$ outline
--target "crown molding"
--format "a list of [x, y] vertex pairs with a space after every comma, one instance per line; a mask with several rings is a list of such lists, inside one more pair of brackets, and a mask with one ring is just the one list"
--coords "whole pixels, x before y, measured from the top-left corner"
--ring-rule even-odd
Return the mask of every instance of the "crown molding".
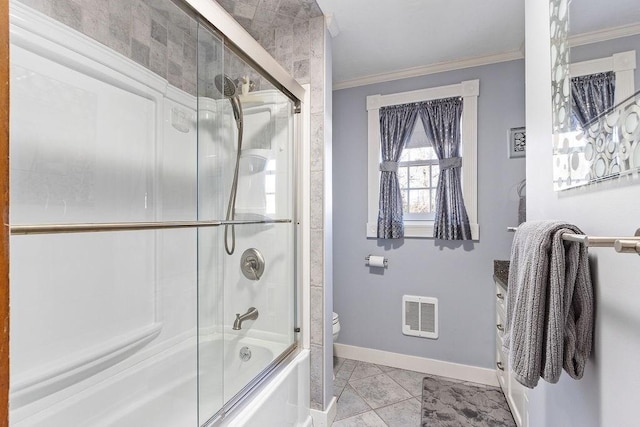
[[[375, 74], [359, 78], [337, 81], [333, 85], [334, 91], [390, 81], [403, 79], [485, 65], [516, 60], [524, 58], [524, 41], [518, 50], [503, 53], [487, 55], [443, 62], [386, 73]], [[606, 41], [619, 38], [632, 36], [640, 34], [640, 24], [631, 24], [576, 35], [569, 38], [569, 45], [573, 47]]]
[[485, 65], [516, 60], [525, 58], [523, 54], [520, 50], [518, 50], [508, 52], [467, 58], [451, 61], [447, 61], [424, 66], [414, 67], [388, 73], [384, 73], [376, 74], [354, 79], [339, 81], [333, 84], [333, 91], [344, 89], [402, 79], [427, 75], [432, 74]]
[[584, 45], [601, 42], [614, 39], [636, 35], [640, 34], [640, 24], [632, 24], [600, 30], [584, 33], [572, 36], [569, 37], [568, 42], [570, 47], [574, 47]]

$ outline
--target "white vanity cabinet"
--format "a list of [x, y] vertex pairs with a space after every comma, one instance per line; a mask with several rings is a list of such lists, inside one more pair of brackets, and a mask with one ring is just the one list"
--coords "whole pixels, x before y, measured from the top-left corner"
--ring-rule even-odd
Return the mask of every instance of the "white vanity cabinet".
[[499, 383], [502, 389], [518, 427], [528, 427], [528, 415], [527, 408], [528, 404], [526, 388], [519, 383], [512, 377], [508, 362], [508, 355], [503, 352], [502, 347], [502, 338], [506, 316], [506, 289], [502, 285], [499, 280], [496, 280], [496, 363], [496, 371]]

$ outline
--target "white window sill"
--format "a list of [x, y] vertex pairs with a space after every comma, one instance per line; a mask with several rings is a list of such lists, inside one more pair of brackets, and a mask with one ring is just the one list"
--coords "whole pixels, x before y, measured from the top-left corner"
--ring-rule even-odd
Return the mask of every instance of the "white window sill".
[[[422, 238], [433, 239], [434, 221], [409, 221], [404, 221], [405, 227], [405, 238]], [[367, 238], [377, 238], [377, 223], [367, 223]], [[479, 224], [470, 224], [472, 236], [472, 240], [477, 241], [479, 240]]]

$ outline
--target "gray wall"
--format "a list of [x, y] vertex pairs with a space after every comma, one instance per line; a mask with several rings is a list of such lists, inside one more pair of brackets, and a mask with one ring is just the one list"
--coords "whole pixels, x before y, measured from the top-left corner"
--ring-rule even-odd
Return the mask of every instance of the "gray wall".
[[[640, 366], [637, 361], [640, 350], [640, 285], [640, 258], [631, 254], [617, 254], [612, 248], [590, 248], [591, 273], [594, 287], [596, 313], [592, 354], [585, 368], [584, 377], [577, 382], [564, 373], [556, 385], [541, 381], [536, 388], [528, 392], [530, 426], [630, 427], [638, 425], [638, 390], [640, 386]], [[528, 210], [532, 219], [559, 219], [574, 223], [588, 234], [604, 236], [632, 235], [639, 224], [640, 212], [639, 179], [610, 181], [558, 193], [552, 192], [551, 118], [549, 40], [549, 2], [526, 1], [526, 120], [529, 138], [540, 142], [529, 151], [527, 159], [527, 172], [529, 187]], [[635, 44], [628, 38], [573, 49], [572, 60], [588, 59], [640, 47], [637, 36]]]
[[[333, 197], [333, 213], [334, 310], [339, 314], [342, 329], [338, 341], [345, 344], [483, 367], [493, 367], [495, 357], [495, 298], [492, 277], [492, 259], [509, 259], [512, 236], [505, 228], [517, 224], [517, 184], [525, 177], [525, 159], [507, 159], [507, 133], [510, 127], [524, 126], [524, 61], [521, 60], [341, 90], [334, 92]], [[367, 215], [367, 130], [366, 95], [385, 94], [446, 85], [478, 78], [480, 82], [478, 117], [478, 212], [481, 240], [462, 244], [423, 239], [379, 240], [365, 238]], [[403, 294], [437, 297], [439, 301], [440, 338], [436, 340], [404, 336], [401, 331], [401, 299]], [[389, 258], [389, 268], [382, 274], [370, 271], [363, 263], [367, 254], [383, 255]]]

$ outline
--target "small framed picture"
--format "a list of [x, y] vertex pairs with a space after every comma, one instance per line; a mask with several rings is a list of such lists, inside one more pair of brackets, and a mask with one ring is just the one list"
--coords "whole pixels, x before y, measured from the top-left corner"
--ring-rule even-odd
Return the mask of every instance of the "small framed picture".
[[518, 127], [516, 128], [510, 128], [508, 135], [508, 158], [514, 158], [525, 157], [526, 151], [526, 131], [525, 127]]

